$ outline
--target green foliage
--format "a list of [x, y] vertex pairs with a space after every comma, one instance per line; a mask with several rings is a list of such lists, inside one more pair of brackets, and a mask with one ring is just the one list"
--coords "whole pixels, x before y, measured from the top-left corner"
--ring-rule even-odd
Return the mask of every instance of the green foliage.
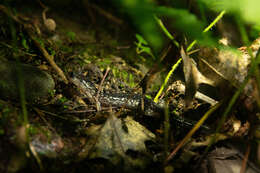
[[195, 15], [190, 13], [188, 10], [161, 6], [156, 5], [150, 1], [146, 0], [141, 1], [139, 0], [114, 0], [114, 5], [115, 3], [122, 12], [127, 14], [131, 18], [133, 23], [139, 31], [144, 38], [152, 48], [154, 53], [157, 54], [161, 50], [165, 43], [166, 43], [160, 28], [156, 20], [155, 16], [162, 17], [166, 17], [170, 18], [172, 26], [181, 33], [185, 34], [185, 36], [199, 41], [203, 41], [205, 43], [212, 43], [206, 34], [202, 34], [204, 26], [203, 22], [197, 19]]
[[135, 42], [136, 46], [136, 50], [137, 54], [146, 53], [152, 57], [153, 59], [154, 57], [154, 56], [151, 49], [148, 44], [147, 42], [141, 35], [137, 34], [136, 35], [137, 42]]
[[[249, 35], [255, 38], [259, 35], [260, 27], [260, 11], [258, 8], [260, 5], [260, 1], [258, 0], [199, 0], [195, 2], [194, 6], [198, 5], [199, 13], [195, 15], [188, 10], [183, 8], [184, 6], [178, 6], [178, 1], [174, 3], [174, 8], [170, 6], [167, 7], [158, 5], [153, 2], [158, 2], [160, 1], [140, 0], [114, 0], [114, 3], [121, 12], [129, 17], [143, 38], [148, 44], [142, 41], [138, 35], [137, 37], [138, 41], [136, 45], [139, 52], [145, 52], [156, 57], [165, 45], [166, 41], [165, 35], [169, 39], [170, 32], [165, 32], [164, 28], [160, 27], [160, 23], [158, 19], [167, 18], [169, 22], [178, 33], [182, 33], [189, 40], [197, 40], [200, 44], [209, 45], [216, 45], [217, 41], [208, 33], [203, 33], [203, 28], [205, 28], [207, 13], [217, 12], [221, 12], [233, 15], [237, 21], [236, 22], [241, 25], [248, 24], [253, 27], [252, 28]], [[196, 15], [201, 15], [204, 22], [196, 17]], [[247, 40], [244, 37], [243, 40]]]

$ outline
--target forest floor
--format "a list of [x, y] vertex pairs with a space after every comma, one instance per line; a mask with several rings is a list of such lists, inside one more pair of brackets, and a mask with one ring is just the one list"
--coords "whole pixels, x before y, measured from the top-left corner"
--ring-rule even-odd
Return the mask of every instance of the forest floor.
[[[18, 77], [10, 76], [10, 83], [16, 83], [16, 88], [10, 88], [4, 91], [0, 86], [1, 92], [6, 92], [5, 98], [0, 98], [0, 172], [34, 172], [38, 171], [47, 172], [120, 172], [181, 172], [185, 171], [216, 172], [228, 172], [238, 168], [245, 157], [249, 145], [253, 153], [256, 153], [257, 143], [249, 136], [250, 122], [248, 117], [249, 111], [243, 106], [236, 106], [219, 131], [215, 133], [223, 111], [227, 107], [228, 101], [219, 102], [216, 96], [215, 101], [220, 108], [212, 114], [209, 118], [192, 137], [188, 135], [199, 119], [209, 111], [215, 109], [213, 105], [195, 97], [190, 108], [186, 110], [183, 90], [178, 89], [185, 82], [181, 64], [170, 80], [158, 103], [154, 103], [153, 99], [162, 84], [168, 69], [161, 71], [149, 84], [145, 97], [142, 93], [142, 89], [138, 85], [155, 61], [148, 55], [138, 53], [138, 41], [135, 36], [136, 32], [127, 22], [114, 16], [100, 7], [85, 4], [77, 11], [73, 8], [56, 9], [52, 7], [46, 13], [47, 19], [55, 20], [56, 26], [55, 31], [50, 31], [43, 20], [44, 7], [39, 4], [29, 5], [25, 4], [15, 8], [15, 13], [11, 12], [4, 6], [0, 4], [0, 60], [29, 65], [30, 67], [21, 65], [17, 73]], [[47, 86], [52, 89], [43, 96], [39, 96], [41, 100], [27, 100], [35, 90], [30, 88], [26, 84], [36, 83], [42, 80], [37, 86], [50, 82]], [[257, 154], [251, 154], [248, 163], [248, 172], [259, 172], [256, 163]], [[26, 69], [37, 68], [41, 72], [51, 75], [48, 79], [37, 77], [38, 70], [31, 71]], [[205, 149], [209, 146], [214, 135], [215, 143], [205, 155]], [[0, 75], [7, 75], [6, 69], [0, 66]], [[24, 82], [24, 86], [19, 83], [19, 71]], [[182, 148], [176, 153], [171, 153], [177, 146]]]

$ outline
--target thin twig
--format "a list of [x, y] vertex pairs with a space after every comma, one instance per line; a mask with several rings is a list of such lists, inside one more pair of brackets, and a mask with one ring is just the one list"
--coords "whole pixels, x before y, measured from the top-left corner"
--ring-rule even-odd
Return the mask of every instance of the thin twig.
[[55, 62], [54, 59], [53, 55], [50, 55], [44, 47], [42, 46], [41, 45], [28, 30], [27, 32], [30, 36], [34, 43], [39, 49], [45, 58], [50, 64], [57, 73], [62, 79], [64, 82], [64, 83], [68, 84], [68, 81], [64, 73], [63, 72], [58, 66]]
[[98, 90], [96, 96], [98, 98], [100, 93], [102, 89], [103, 84], [107, 75], [108, 75], [108, 73], [110, 70], [109, 66], [106, 70], [105, 74], [102, 79], [98, 88]]
[[101, 105], [98, 98], [99, 98], [99, 95], [102, 89], [103, 84], [106, 77], [110, 69], [109, 66], [106, 70], [105, 75], [104, 75], [98, 88], [96, 96], [94, 98], [96, 101], [96, 105], [97, 111], [101, 111]]

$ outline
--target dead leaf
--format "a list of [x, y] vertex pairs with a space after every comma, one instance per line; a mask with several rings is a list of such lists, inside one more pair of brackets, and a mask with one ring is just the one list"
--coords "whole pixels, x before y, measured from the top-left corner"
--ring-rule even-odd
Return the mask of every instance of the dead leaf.
[[[248, 52], [246, 47], [243, 47], [236, 49], [227, 46], [220, 49], [214, 48], [201, 48], [199, 55], [199, 68], [203, 75], [204, 75], [208, 78], [212, 79], [216, 85], [221, 87], [225, 89], [229, 83], [235, 88], [239, 88], [242, 83], [247, 76], [251, 61], [251, 57]], [[253, 56], [255, 56], [260, 46], [260, 37], [254, 41], [250, 47], [252, 51]], [[245, 88], [245, 93], [252, 93], [253, 87], [248, 84]]]
[[89, 143], [92, 147], [84, 147], [89, 149], [88, 155], [90, 159], [99, 158], [104, 158], [109, 160], [116, 165], [123, 158], [127, 163], [133, 161], [130, 156], [127, 156], [126, 151], [130, 150], [143, 153], [147, 151], [146, 150], [145, 141], [150, 140], [155, 140], [155, 135], [148, 130], [130, 117], [126, 117], [126, 118], [122, 120], [115, 117], [115, 116], [111, 114], [103, 126], [94, 126], [88, 129], [87, 133], [90, 137], [87, 146]]
[[183, 60], [183, 68], [185, 80], [185, 103], [187, 108], [189, 108], [194, 97], [196, 93], [198, 88], [199, 88], [199, 84], [203, 83], [207, 84], [212, 85], [214, 86], [214, 82], [210, 80], [200, 73], [201, 72], [197, 69], [195, 61], [188, 56], [185, 52], [182, 46], [181, 49], [181, 56]]

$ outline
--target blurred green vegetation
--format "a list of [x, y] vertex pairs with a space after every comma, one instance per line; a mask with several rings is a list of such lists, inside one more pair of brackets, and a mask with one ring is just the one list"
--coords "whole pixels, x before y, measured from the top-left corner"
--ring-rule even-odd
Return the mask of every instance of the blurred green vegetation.
[[113, 2], [121, 12], [126, 14], [132, 21], [134, 25], [149, 44], [153, 50], [156, 55], [166, 43], [165, 38], [156, 21], [155, 17], [170, 17], [172, 25], [178, 31], [183, 33], [187, 36], [196, 39], [201, 40], [201, 41], [206, 39], [209, 43], [209, 38], [207, 38], [205, 34], [201, 34], [205, 25], [202, 21], [198, 20], [195, 15], [191, 13], [185, 9], [169, 7], [156, 5], [155, 3], [148, 0], [142, 0], [144, 1], [138, 0], [113, 0]]
[[[259, 36], [260, 22], [260, 11], [258, 8], [260, 4], [260, 0], [232, 0], [228, 1], [222, 0], [200, 0], [196, 1], [166, 0], [162, 1], [142, 0], [112, 0], [114, 6], [123, 14], [130, 18], [131, 21], [138, 31], [148, 43], [151, 48], [154, 55], [157, 56], [165, 45], [169, 41], [156, 21], [156, 16], [160, 19], [166, 19], [169, 31], [172, 35], [178, 35], [189, 40], [187, 41], [197, 40], [199, 44], [208, 45], [216, 45], [218, 39], [214, 37], [212, 33], [203, 33], [203, 29], [222, 11], [226, 11], [227, 16], [231, 17], [233, 23], [245, 25], [243, 27], [249, 27], [248, 31], [253, 40], [254, 38]], [[146, 47], [146, 53], [151, 54]], [[137, 37], [138, 41], [140, 42], [140, 37]], [[140, 44], [138, 45], [140, 49]]]

